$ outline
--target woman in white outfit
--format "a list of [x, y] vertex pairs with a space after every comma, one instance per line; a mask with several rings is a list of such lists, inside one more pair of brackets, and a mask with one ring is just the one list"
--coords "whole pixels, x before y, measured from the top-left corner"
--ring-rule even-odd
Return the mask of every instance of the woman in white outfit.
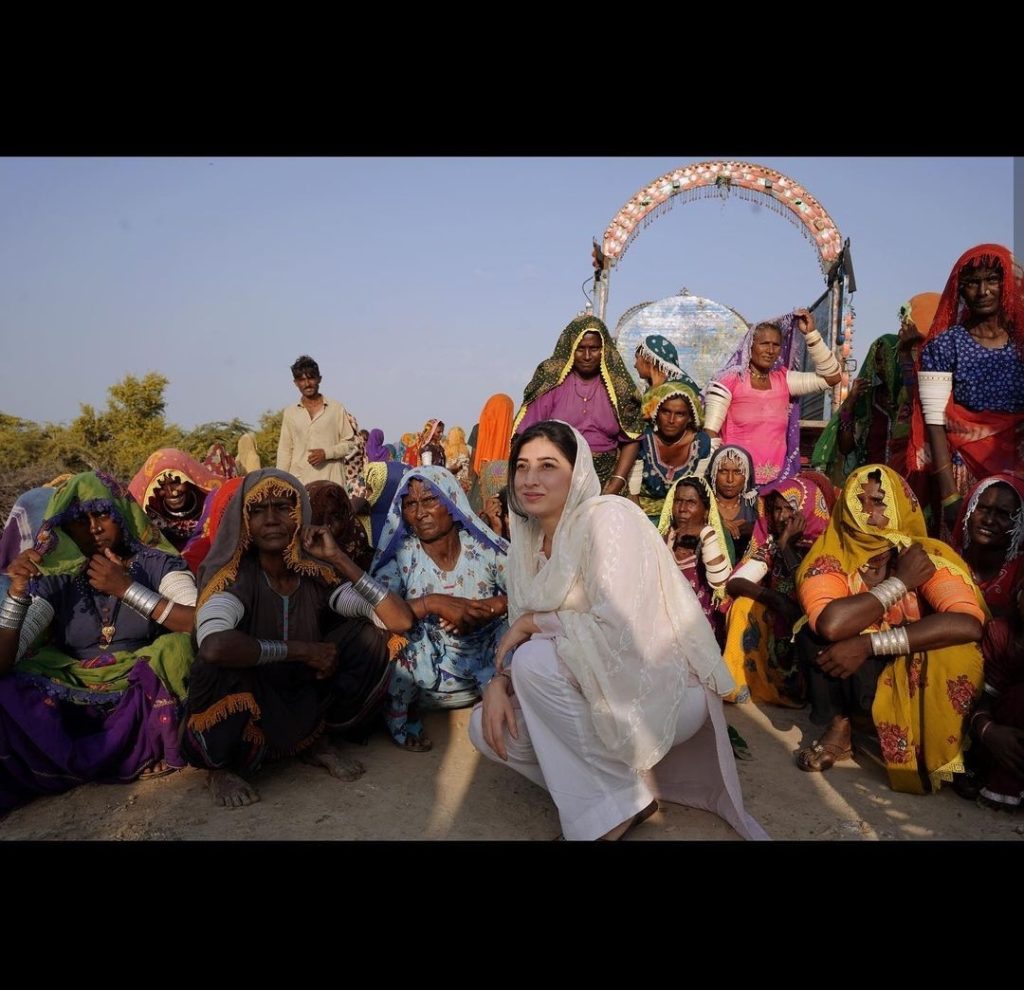
[[602, 495], [589, 448], [579, 432], [559, 421], [544, 421], [525, 430], [511, 449], [509, 485], [511, 537], [507, 574], [510, 628], [497, 648], [495, 673], [469, 723], [471, 740], [486, 757], [502, 761], [549, 791], [557, 806], [565, 839], [617, 839], [657, 810], [656, 797], [717, 813], [745, 838], [768, 838], [758, 824], [745, 813], [721, 699], [735, 687], [698, 602], [657, 532], [637, 506], [619, 497]]

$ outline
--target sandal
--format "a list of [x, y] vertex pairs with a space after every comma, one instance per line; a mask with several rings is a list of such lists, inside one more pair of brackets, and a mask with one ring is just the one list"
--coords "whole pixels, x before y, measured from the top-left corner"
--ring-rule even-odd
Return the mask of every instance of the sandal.
[[979, 807], [998, 812], [1014, 813], [1021, 806], [1020, 798], [1015, 802], [1013, 798], [1005, 795], [996, 794], [987, 788], [981, 787], [976, 798], [976, 802]]
[[735, 758], [739, 760], [750, 760], [754, 758], [750, 750], [748, 745], [741, 735], [730, 725], [728, 728], [728, 735], [732, 750]]
[[177, 772], [180, 768], [164, 764], [163, 769], [157, 770], [151, 768], [143, 769], [136, 779], [142, 781], [160, 778]]
[[430, 752], [434, 743], [426, 737], [422, 735], [414, 735], [407, 732], [404, 744], [393, 739], [396, 745], [409, 752], [420, 753]]
[[800, 769], [809, 772], [821, 772], [829, 770], [836, 762], [853, 759], [852, 746], [847, 746], [844, 750], [832, 743], [823, 743], [819, 740], [815, 740], [810, 746], [800, 751], [797, 755], [797, 764]]

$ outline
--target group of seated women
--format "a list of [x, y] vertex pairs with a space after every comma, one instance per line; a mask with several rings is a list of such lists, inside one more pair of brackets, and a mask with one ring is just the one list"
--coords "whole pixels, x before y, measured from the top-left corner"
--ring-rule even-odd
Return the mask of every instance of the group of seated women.
[[[1024, 797], [1024, 567], [1024, 476], [1015, 473], [1024, 419], [1020, 273], [1006, 249], [984, 244], [960, 258], [939, 301], [919, 295], [901, 309], [901, 334], [878, 344], [807, 468], [800, 459], [798, 397], [837, 385], [842, 369], [806, 310], [754, 325], [727, 366], [701, 391], [682, 368], [670, 342], [652, 335], [636, 351], [636, 368], [649, 388], [641, 395], [602, 322], [589, 314], [571, 321], [527, 387], [517, 416], [508, 395], [490, 398], [471, 439], [433, 419], [397, 451], [371, 430], [362, 474], [348, 489], [326, 481], [308, 487], [276, 468], [239, 472], [223, 449], [200, 462], [177, 450], [155, 452], [128, 486], [97, 472], [63, 476], [19, 498], [0, 541], [0, 812], [87, 781], [127, 781], [192, 765], [204, 769], [215, 801], [237, 807], [260, 799], [251, 777], [266, 761], [294, 755], [348, 781], [364, 770], [342, 747], [381, 723], [404, 751], [428, 751], [421, 711], [473, 705], [470, 738], [484, 756], [507, 764], [551, 793], [568, 839], [618, 839], [656, 811], [658, 797], [717, 812], [745, 838], [766, 837], [744, 808], [722, 701], [808, 706], [821, 735], [795, 755], [799, 769], [819, 773], [852, 756], [858, 732], [873, 732], [893, 789], [922, 794], [950, 781], [994, 807], [1016, 808]], [[795, 370], [804, 351], [815, 371]]]

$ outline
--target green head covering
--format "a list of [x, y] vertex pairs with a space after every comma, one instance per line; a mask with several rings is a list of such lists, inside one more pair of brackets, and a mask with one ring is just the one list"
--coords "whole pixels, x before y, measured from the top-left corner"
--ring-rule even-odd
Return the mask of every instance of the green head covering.
[[662, 335], [648, 335], [637, 349], [638, 353], [654, 364], [655, 367], [667, 374], [672, 378], [677, 378], [684, 374], [679, 366], [678, 352], [674, 344]]
[[152, 523], [124, 485], [102, 472], [85, 472], [71, 477], [53, 494], [47, 507], [42, 525], [38, 533], [35, 548], [44, 557], [38, 568], [45, 575], [67, 575], [79, 573], [86, 562], [85, 555], [67, 532], [62, 528], [64, 523], [82, 517], [90, 512], [107, 512], [120, 528], [123, 545], [133, 554], [145, 547], [153, 547], [175, 557], [180, 555]]
[[680, 397], [686, 400], [690, 407], [693, 420], [693, 428], [698, 431], [702, 428], [704, 417], [704, 405], [696, 388], [683, 381], [669, 381], [655, 388], [650, 390], [644, 395], [642, 403], [642, 413], [644, 418], [654, 424], [659, 408], [664, 402], [672, 398]]
[[[901, 406], [910, 401], [903, 383], [898, 351], [899, 337], [894, 334], [885, 334], [877, 338], [871, 345], [856, 378], [866, 380], [869, 386], [857, 397], [853, 410], [854, 433], [856, 442], [855, 450], [845, 459], [838, 448], [839, 419], [840, 409], [835, 411], [813, 450], [810, 463], [811, 467], [822, 472], [836, 484], [842, 484], [848, 472], [867, 461], [867, 442], [876, 388], [882, 389], [887, 397], [892, 411], [892, 439], [908, 436], [909, 421], [896, 415]], [[875, 375], [880, 373], [881, 384], [874, 385]]]
[[600, 376], [607, 391], [621, 428], [632, 439], [643, 433], [644, 425], [640, 412], [640, 396], [635, 384], [604, 323], [592, 314], [574, 318], [560, 334], [552, 356], [539, 365], [524, 392], [523, 403], [513, 422], [513, 434], [524, 416], [530, 403], [561, 383], [572, 370], [576, 349], [582, 336], [588, 332], [598, 333], [602, 339], [602, 350]]

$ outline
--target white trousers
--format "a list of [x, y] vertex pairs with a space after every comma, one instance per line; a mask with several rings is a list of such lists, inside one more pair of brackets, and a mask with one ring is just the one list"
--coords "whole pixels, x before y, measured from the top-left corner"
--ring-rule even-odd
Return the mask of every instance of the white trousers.
[[[505, 740], [509, 766], [550, 792], [558, 810], [564, 837], [571, 840], [594, 840], [633, 816], [653, 801], [657, 787], [649, 774], [642, 774], [610, 755], [594, 729], [585, 697], [565, 675], [551, 639], [532, 639], [517, 648], [511, 669], [518, 739], [513, 739], [506, 729]], [[693, 677], [693, 685], [686, 692], [679, 710], [674, 746], [693, 738], [708, 721], [709, 709], [707, 691]], [[473, 710], [468, 730], [474, 746], [489, 759], [504, 763], [482, 738], [482, 705]]]

